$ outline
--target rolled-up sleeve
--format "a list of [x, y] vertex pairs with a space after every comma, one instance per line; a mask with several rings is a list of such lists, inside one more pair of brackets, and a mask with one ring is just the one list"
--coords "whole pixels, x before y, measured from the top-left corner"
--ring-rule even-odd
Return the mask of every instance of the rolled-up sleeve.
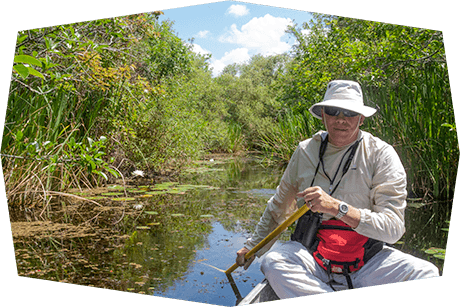
[[406, 174], [403, 166], [394, 148], [388, 145], [376, 154], [375, 166], [374, 171], [370, 196], [371, 202], [371, 208], [360, 209], [361, 213], [361, 219], [359, 225], [355, 230], [359, 233], [368, 237], [392, 244], [396, 242], [401, 238], [405, 231], [404, 220], [404, 213], [406, 206], [406, 199], [407, 195], [406, 186]]

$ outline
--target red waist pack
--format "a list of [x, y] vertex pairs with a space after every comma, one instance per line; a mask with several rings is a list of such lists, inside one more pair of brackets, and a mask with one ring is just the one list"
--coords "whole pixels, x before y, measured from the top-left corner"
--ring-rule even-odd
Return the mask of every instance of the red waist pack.
[[342, 273], [347, 274], [351, 272], [359, 270], [365, 263], [365, 254], [367, 245], [369, 238], [359, 234], [353, 230], [350, 226], [339, 220], [330, 220], [326, 221], [323, 221], [317, 232], [318, 243], [317, 248], [313, 255], [318, 264], [330, 273]]

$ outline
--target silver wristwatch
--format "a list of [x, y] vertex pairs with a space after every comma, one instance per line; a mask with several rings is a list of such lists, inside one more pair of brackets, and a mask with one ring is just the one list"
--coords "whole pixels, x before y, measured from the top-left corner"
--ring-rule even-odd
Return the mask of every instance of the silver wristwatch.
[[335, 217], [336, 219], [340, 219], [348, 213], [348, 205], [344, 202], [342, 201], [339, 205], [339, 211], [338, 213]]

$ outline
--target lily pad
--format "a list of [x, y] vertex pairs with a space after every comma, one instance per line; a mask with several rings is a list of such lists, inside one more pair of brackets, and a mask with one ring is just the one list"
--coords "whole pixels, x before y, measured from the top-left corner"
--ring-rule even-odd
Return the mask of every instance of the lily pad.
[[423, 203], [408, 203], [407, 206], [410, 207], [415, 208], [417, 209], [425, 206], [427, 204]]
[[166, 193], [171, 194], [185, 194], [185, 191], [180, 190], [176, 189], [173, 189], [166, 191]]
[[110, 192], [106, 193], [101, 193], [101, 195], [106, 196], [116, 196], [123, 195], [123, 193], [117, 192]]
[[170, 187], [179, 184], [176, 182], [166, 182], [158, 184], [157, 183], [154, 187], [155, 190], [155, 188], [159, 189], [157, 188], [165, 189], [169, 189]]
[[89, 192], [73, 192], [72, 194], [74, 195], [81, 196], [89, 195]]
[[91, 197], [86, 197], [87, 199], [92, 200], [97, 200], [104, 199], [107, 197], [101, 196], [95, 196]]
[[146, 192], [147, 195], [162, 195], [168, 193], [165, 191], [149, 191], [151, 192]]
[[201, 189], [212, 190], [219, 189], [219, 188], [207, 185], [199, 185], [183, 184], [185, 185], [181, 185], [177, 186], [177, 188], [182, 189], [188, 189], [186, 190], [195, 189]]
[[438, 248], [432, 247], [424, 251], [425, 253], [434, 255], [435, 254], [445, 254], [445, 249]]
[[211, 218], [215, 216], [211, 214], [206, 214], [204, 215], [200, 215], [201, 218]]
[[182, 185], [184, 186], [178, 185], [180, 186], [176, 186], [174, 189], [180, 190], [183, 191], [187, 191], [193, 189], [193, 187], [189, 186]]
[[114, 186], [110, 186], [106, 187], [109, 189], [118, 190], [124, 190], [124, 187], [119, 185], [112, 185]]
[[168, 189], [168, 187], [152, 187], [151, 190], [154, 191], [164, 191]]
[[192, 189], [204, 188], [208, 188], [210, 186], [204, 185], [199, 185], [183, 184], [185, 185], [180, 185], [177, 187]]
[[138, 197], [145, 198], [153, 197], [153, 195], [151, 194], [144, 194], [146, 195], [141, 195]]
[[112, 201], [134, 201], [135, 199], [136, 198], [125, 197], [123, 198], [113, 198]]
[[147, 192], [145, 190], [135, 189], [129, 189], [128, 192], [133, 193], [143, 193]]

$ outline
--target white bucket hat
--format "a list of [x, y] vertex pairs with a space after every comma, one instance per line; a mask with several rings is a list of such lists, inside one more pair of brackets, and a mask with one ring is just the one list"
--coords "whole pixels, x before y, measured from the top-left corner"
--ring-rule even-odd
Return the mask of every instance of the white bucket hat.
[[321, 111], [322, 107], [327, 106], [336, 107], [356, 112], [366, 117], [372, 116], [377, 110], [371, 107], [365, 106], [363, 102], [363, 95], [359, 83], [353, 81], [341, 80], [337, 80], [329, 82], [323, 101], [315, 104], [309, 108], [310, 113], [316, 118], [321, 119]]

